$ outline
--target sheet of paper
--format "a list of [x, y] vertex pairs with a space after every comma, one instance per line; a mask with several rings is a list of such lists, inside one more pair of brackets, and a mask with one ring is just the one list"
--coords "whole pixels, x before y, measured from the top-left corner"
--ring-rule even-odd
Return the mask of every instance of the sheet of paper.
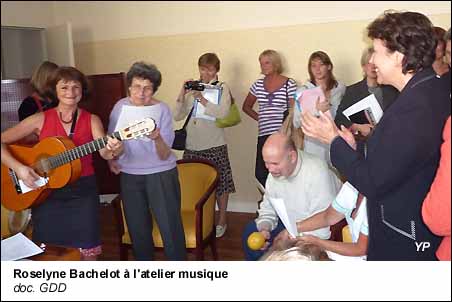
[[282, 222], [289, 233], [293, 238], [296, 238], [298, 234], [297, 230], [296, 221], [292, 214], [288, 213], [288, 212], [284, 203], [284, 200], [280, 198], [270, 198], [269, 200], [276, 212]]
[[[22, 191], [22, 194], [36, 189], [38, 188], [31, 188], [26, 185], [20, 178], [19, 180], [19, 184]], [[35, 184], [39, 187], [41, 187], [47, 184], [49, 179], [48, 177], [44, 178], [45, 177], [40, 177], [39, 179], [35, 181]]]
[[[207, 84], [205, 90], [201, 92], [201, 93], [205, 99], [206, 99], [211, 103], [218, 105], [220, 101], [221, 95], [221, 91], [222, 91], [221, 87], [215, 87], [217, 86], [208, 87]], [[197, 101], [195, 102], [194, 117], [196, 118], [200, 118], [208, 120], [215, 121], [216, 119], [217, 118], [205, 114], [205, 111], [206, 107], [201, 104], [201, 103]]]
[[[125, 105], [123, 106], [116, 125], [114, 131], [128, 127], [128, 126], [137, 122], [147, 117], [153, 118], [156, 123], [156, 128], [161, 126], [157, 124], [160, 120], [161, 112], [161, 107], [158, 103], [157, 105], [147, 106], [133, 106]], [[150, 141], [151, 139], [145, 136], [138, 139]]]
[[310, 112], [313, 114], [317, 114], [316, 103], [318, 99], [321, 104], [321, 102], [325, 102], [325, 96], [321, 88], [319, 87], [303, 90], [299, 96], [296, 96], [296, 100], [299, 111], [304, 112]]
[[1, 261], [10, 261], [17, 260], [33, 256], [39, 254], [43, 252], [43, 250], [21, 233], [17, 233], [17, 234], [1, 241]]
[[350, 116], [351, 116], [361, 111], [366, 111], [366, 112], [371, 120], [371, 124], [377, 124], [383, 115], [383, 111], [374, 94], [371, 94], [343, 111], [343, 113], [350, 121]]

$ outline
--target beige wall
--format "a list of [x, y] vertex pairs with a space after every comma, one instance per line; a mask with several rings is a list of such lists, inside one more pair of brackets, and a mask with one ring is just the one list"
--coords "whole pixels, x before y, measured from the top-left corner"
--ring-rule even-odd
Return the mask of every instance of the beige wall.
[[[235, 31], [218, 32], [214, 34], [191, 34], [141, 38], [76, 44], [76, 65], [88, 74], [124, 71], [136, 60], [144, 60], [157, 64], [163, 75], [163, 83], [156, 96], [173, 107], [183, 79], [197, 77], [197, 59], [203, 52], [217, 52], [222, 62], [220, 78], [229, 83], [237, 103], [241, 106], [252, 82], [259, 77], [260, 68], [256, 57], [266, 48], [274, 48], [282, 54], [287, 68], [285, 74], [302, 83], [308, 76], [306, 65], [310, 53], [319, 49], [326, 51], [333, 59], [335, 75], [347, 85], [359, 80], [361, 76], [359, 65], [360, 54], [365, 45], [363, 30], [370, 21], [345, 21], [324, 24], [304, 25]], [[243, 122], [237, 126], [226, 129], [229, 151], [237, 193], [231, 196], [231, 209], [236, 209], [253, 211], [259, 197], [254, 180], [254, 164], [257, 129], [255, 121], [243, 115]], [[432, 22], [445, 27], [450, 27], [450, 15], [431, 16]]]
[[[365, 20], [374, 18], [376, 14], [388, 8], [397, 9], [406, 9], [408, 3], [401, 1], [373, 1], [368, 2], [352, 1], [270, 1], [266, 2], [240, 1], [229, 2], [225, 1], [178, 1], [174, 2], [154, 1], [125, 1], [112, 4], [95, 1], [69, 2], [61, 1], [55, 3], [55, 10], [59, 13], [54, 16], [57, 23], [63, 23], [69, 20], [74, 24], [74, 38], [76, 42], [82, 42], [106, 40], [116, 40], [160, 35], [161, 36], [202, 32], [212, 32], [304, 24], [322, 23], [349, 20]], [[450, 2], [439, 1], [423, 2], [410, 2], [410, 9], [429, 14], [437, 14], [450, 12]]]
[[[282, 54], [286, 69], [285, 74], [301, 83], [307, 79], [307, 59], [312, 51], [323, 50], [330, 55], [334, 65], [334, 72], [337, 78], [348, 85], [361, 79], [359, 60], [361, 52], [368, 42], [365, 38], [365, 27], [386, 8], [394, 8], [420, 11], [428, 14], [434, 24], [446, 28], [450, 28], [450, 2], [393, 2], [382, 4], [377, 2], [337, 3], [299, 2], [282, 4], [241, 2], [237, 3], [216, 2], [208, 5], [195, 2], [173, 4], [158, 2], [140, 4], [131, 2], [106, 5], [96, 1], [92, 3], [54, 3], [56, 24], [71, 20], [74, 30], [76, 66], [87, 74], [106, 73], [126, 71], [134, 61], [143, 60], [157, 64], [163, 75], [162, 85], [156, 96], [173, 107], [183, 80], [198, 77], [197, 60], [202, 53], [213, 52], [218, 54], [222, 62], [220, 79], [229, 83], [237, 103], [241, 106], [250, 86], [261, 75], [257, 57], [264, 49], [273, 48]], [[226, 129], [229, 151], [237, 193], [231, 196], [230, 210], [255, 211], [259, 197], [254, 178], [255, 147], [257, 132], [256, 122], [243, 114], [243, 122], [237, 126]], [[70, 4], [72, 9], [70, 18], [66, 9]], [[176, 123], [175, 127], [180, 127], [182, 123]], [[309, 8], [309, 13], [303, 14]]]
[[55, 24], [55, 16], [53, 8], [53, 1], [1, 1], [1, 26], [8, 26], [31, 27], [44, 28]]

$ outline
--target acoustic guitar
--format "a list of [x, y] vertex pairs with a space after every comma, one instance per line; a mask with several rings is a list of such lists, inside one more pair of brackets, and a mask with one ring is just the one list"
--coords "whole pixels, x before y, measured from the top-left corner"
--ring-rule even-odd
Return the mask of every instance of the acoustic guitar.
[[[33, 168], [41, 177], [41, 186], [30, 191], [30, 188], [26, 187], [13, 170], [2, 164], [1, 167], [1, 202], [5, 208], [15, 211], [26, 209], [39, 204], [45, 200], [53, 189], [60, 188], [77, 180], [81, 174], [81, 163], [80, 158], [106, 147], [108, 136], [100, 138], [76, 147], [72, 141], [66, 137], [49, 137], [44, 139], [32, 147], [17, 145], [9, 145], [8, 149], [15, 158], [24, 164]], [[120, 140], [136, 139], [152, 132], [155, 128], [155, 121], [151, 118], [145, 118], [121, 130], [115, 132], [110, 135]]]

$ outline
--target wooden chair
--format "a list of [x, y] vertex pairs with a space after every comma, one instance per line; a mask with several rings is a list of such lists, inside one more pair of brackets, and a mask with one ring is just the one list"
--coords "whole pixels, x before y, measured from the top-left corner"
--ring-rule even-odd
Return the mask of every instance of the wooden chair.
[[[203, 160], [177, 160], [177, 166], [181, 190], [181, 214], [185, 235], [187, 251], [196, 253], [196, 260], [204, 260], [204, 249], [210, 245], [214, 260], [218, 260], [216, 247], [215, 224], [215, 195], [220, 173], [212, 162]], [[128, 250], [132, 245], [125, 218], [121, 199], [119, 195], [112, 203], [114, 207], [117, 221], [119, 241], [120, 243], [120, 260], [128, 260]], [[163, 243], [156, 220], [153, 219], [153, 239], [155, 248], [163, 248]]]
[[347, 226], [347, 222], [345, 218], [330, 227], [331, 233], [331, 235], [330, 240], [335, 241], [342, 242], [343, 240], [343, 228]]

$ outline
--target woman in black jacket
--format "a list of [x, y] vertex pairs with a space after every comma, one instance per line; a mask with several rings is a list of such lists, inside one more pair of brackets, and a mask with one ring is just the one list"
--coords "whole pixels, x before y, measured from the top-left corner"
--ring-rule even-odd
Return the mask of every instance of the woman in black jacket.
[[433, 38], [433, 25], [427, 17], [419, 13], [389, 11], [368, 25], [368, 36], [372, 39], [375, 52], [370, 61], [377, 66], [378, 83], [394, 86], [401, 93], [395, 102], [387, 109], [367, 142], [367, 157], [365, 158], [351, 148], [342, 137], [347, 128], [338, 130], [332, 118], [322, 112], [319, 119], [307, 113], [302, 115], [302, 127], [306, 134], [329, 144], [332, 163], [347, 179], [356, 188], [369, 199], [367, 204], [369, 231], [368, 260], [435, 260], [435, 252], [441, 239], [429, 231], [421, 218], [421, 204], [433, 180], [439, 161], [442, 129], [446, 119], [450, 114], [450, 83], [438, 78], [432, 68], [436, 44]]

